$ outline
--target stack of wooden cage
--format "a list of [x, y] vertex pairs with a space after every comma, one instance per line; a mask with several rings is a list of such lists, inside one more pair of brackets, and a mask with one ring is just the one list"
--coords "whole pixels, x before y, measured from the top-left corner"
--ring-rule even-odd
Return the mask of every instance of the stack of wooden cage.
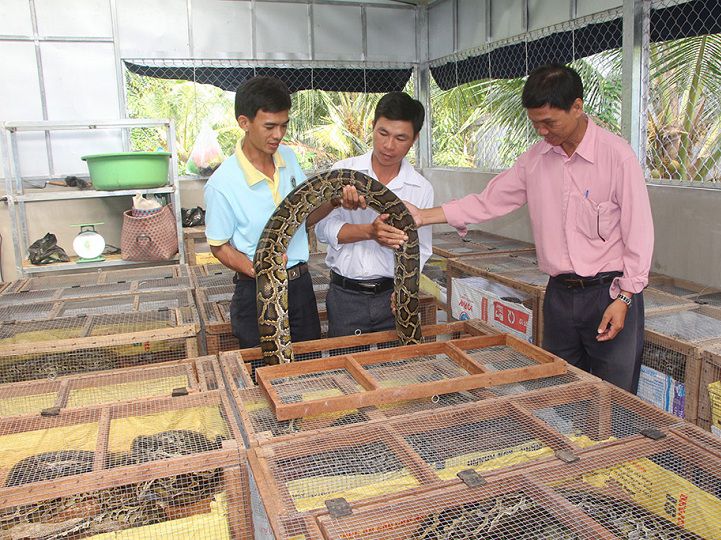
[[0, 527], [8, 538], [77, 538], [108, 534], [125, 534], [146, 538], [244, 539], [253, 537], [247, 464], [240, 436], [215, 357], [202, 357], [138, 368], [61, 378], [51, 381], [0, 385], [0, 405], [5, 413], [0, 420], [0, 516]]
[[[202, 327], [202, 334], [205, 345], [204, 351], [211, 355], [238, 348], [238, 340], [233, 336], [230, 315], [230, 305], [235, 288], [232, 280], [235, 272], [221, 265], [202, 265], [193, 267], [193, 281], [195, 285], [195, 294]], [[326, 294], [330, 285], [329, 272], [325, 264], [323, 254], [311, 254], [308, 264], [321, 322], [321, 335], [325, 336], [327, 332], [327, 313], [325, 305]], [[422, 324], [435, 324], [437, 307], [433, 297], [423, 293], [419, 295], [421, 320]]]
[[667, 410], [691, 422], [696, 422], [699, 417], [699, 403], [702, 355], [702, 351], [715, 343], [721, 342], [721, 310], [705, 306], [695, 305], [693, 309], [663, 310], [647, 314], [645, 322], [645, 332], [642, 356], [642, 369], [649, 368], [662, 375], [668, 376], [674, 387], [668, 390], [669, 398]]

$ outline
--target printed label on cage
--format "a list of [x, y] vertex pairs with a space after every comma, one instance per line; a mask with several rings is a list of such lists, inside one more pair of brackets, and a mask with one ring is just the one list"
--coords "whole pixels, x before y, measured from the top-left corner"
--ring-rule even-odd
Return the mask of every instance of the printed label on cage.
[[513, 329], [524, 334], [527, 333], [529, 318], [528, 314], [522, 312], [516, 309], [510, 307], [498, 301], [494, 301], [494, 320], [498, 323]]
[[667, 411], [669, 406], [669, 397], [668, 376], [656, 370], [645, 365], [641, 365], [637, 392], [637, 396], [647, 402]]
[[670, 408], [671, 413], [681, 418], [685, 418], [685, 384], [670, 378], [670, 387], [669, 395], [671, 399]]

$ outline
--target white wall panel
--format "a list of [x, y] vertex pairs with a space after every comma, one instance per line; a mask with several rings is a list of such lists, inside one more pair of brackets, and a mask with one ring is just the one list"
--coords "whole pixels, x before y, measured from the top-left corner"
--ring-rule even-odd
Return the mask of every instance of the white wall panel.
[[[88, 175], [87, 164], [81, 158], [85, 155], [106, 153], [123, 151], [121, 130], [100, 129], [96, 130], [68, 131], [59, 131], [51, 132], [51, 144], [54, 163], [54, 173], [63, 175], [78, 174]], [[156, 150], [148, 148], [143, 150]]]
[[0, 85], [0, 120], [42, 120], [42, 106], [34, 44], [30, 42], [9, 42], [0, 42], [0, 73], [8, 74]]
[[366, 11], [368, 61], [387, 61], [412, 62], [416, 60], [415, 34], [416, 30], [415, 11], [411, 9], [400, 9], [368, 7]]
[[601, 12], [610, 9], [621, 7], [623, 4], [623, 0], [577, 0], [577, 16], [580, 17], [595, 13]]
[[523, 33], [524, 29], [522, 23], [523, 0], [492, 0], [491, 5], [491, 39], [495, 41]]
[[129, 57], [188, 57], [190, 53], [188, 38], [188, 28], [187, 5], [186, 0], [117, 0], [119, 42], [122, 56]]
[[454, 53], [453, 24], [453, 2], [446, 0], [430, 7], [428, 11], [429, 27], [429, 53], [431, 59], [442, 57]]
[[346, 6], [315, 4], [313, 8], [313, 29], [315, 58], [319, 60], [361, 60], [363, 53], [363, 33], [361, 8], [357, 6]]
[[112, 25], [110, 0], [64, 0], [60, 3], [56, 0], [35, 0], [39, 36], [86, 37], [112, 37]]
[[33, 35], [31, 16], [28, 0], [1, 0], [0, 4], [2, 7], [2, 16], [0, 16], [0, 35], [29, 36]]
[[570, 4], [569, 0], [528, 0], [529, 22], [529, 30], [534, 30], [554, 25], [569, 20], [570, 16]]
[[193, 0], [192, 7], [192, 25], [195, 56], [205, 58], [250, 58], [252, 54], [252, 20], [251, 3], [246, 1], [210, 0]]
[[308, 37], [309, 22], [307, 5], [284, 3], [259, 2], [255, 4], [257, 38], [256, 42], [258, 58], [273, 59], [310, 59], [310, 49]]
[[486, 36], [486, 27], [487, 15], [485, 11], [485, 2], [479, 2], [475, 0], [459, 0], [458, 5], [459, 50], [463, 50], [480, 46], [485, 44]]
[[[51, 43], [41, 43], [41, 50], [44, 72], [49, 120], [98, 120], [119, 118], [118, 105], [119, 101], [112, 44], [98, 43]], [[99, 141], [93, 151], [121, 151], [118, 134], [104, 130], [83, 133], [67, 132], [53, 132], [51, 136], [56, 173], [72, 173], [84, 171], [84, 164], [78, 159], [91, 149], [87, 141]]]
[[109, 43], [75, 43], [47, 42], [41, 44], [41, 50], [49, 120], [72, 120], [80, 118], [105, 119], [115, 119], [119, 117], [118, 104], [118, 95], [113, 46]]
[[[6, 78], [3, 84], [0, 84], [0, 121], [35, 121], [43, 119], [41, 95], [34, 44], [30, 42], [0, 42], [0, 72], [12, 74], [12, 78]], [[17, 137], [19, 150], [21, 174], [28, 176], [38, 176], [47, 174], [48, 170], [44, 135], [40, 133], [19, 133]], [[4, 163], [0, 163], [0, 177], [4, 177]]]

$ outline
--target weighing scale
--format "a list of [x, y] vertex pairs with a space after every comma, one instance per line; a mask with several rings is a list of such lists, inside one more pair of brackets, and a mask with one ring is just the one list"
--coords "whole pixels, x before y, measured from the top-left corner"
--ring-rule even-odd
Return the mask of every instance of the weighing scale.
[[70, 226], [80, 227], [80, 231], [73, 241], [73, 249], [79, 257], [76, 262], [81, 263], [100, 262], [106, 260], [102, 255], [105, 248], [105, 242], [103, 237], [94, 229], [98, 225], [104, 225], [103, 221], [96, 223], [73, 225]]

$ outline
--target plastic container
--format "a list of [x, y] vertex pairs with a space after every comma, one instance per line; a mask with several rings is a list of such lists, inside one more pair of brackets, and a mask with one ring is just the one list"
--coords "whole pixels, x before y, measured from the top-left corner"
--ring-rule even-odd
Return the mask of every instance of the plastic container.
[[117, 153], [98, 154], [83, 156], [81, 159], [87, 162], [93, 188], [99, 190], [140, 189], [161, 187], [166, 185], [168, 181], [169, 159], [171, 154], [167, 152], [121, 152]]

